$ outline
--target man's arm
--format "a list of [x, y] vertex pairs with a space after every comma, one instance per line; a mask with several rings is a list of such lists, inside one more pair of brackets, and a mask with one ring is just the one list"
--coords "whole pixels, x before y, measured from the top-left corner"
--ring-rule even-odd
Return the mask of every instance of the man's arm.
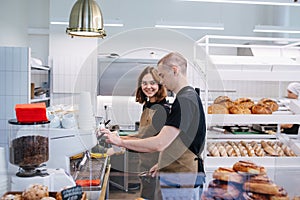
[[106, 132], [107, 139], [106, 142], [114, 144], [132, 150], [140, 152], [151, 152], [162, 151], [168, 147], [175, 139], [179, 134], [180, 130], [172, 126], [164, 126], [161, 130], [158, 135], [151, 137], [143, 139], [139, 139], [131, 140], [130, 139], [124, 140], [115, 135], [108, 132]]

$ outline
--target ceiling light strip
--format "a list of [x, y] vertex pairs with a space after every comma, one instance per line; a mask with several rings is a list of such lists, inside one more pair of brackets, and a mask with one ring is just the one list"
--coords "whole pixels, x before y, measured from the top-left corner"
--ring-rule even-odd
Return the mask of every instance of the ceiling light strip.
[[278, 0], [268, 1], [262, 0], [264, 1], [256, 0], [251, 0], [253, 1], [247, 0], [179, 0], [182, 1], [201, 2], [214, 3], [224, 3], [239, 4], [243, 4], [258, 5], [262, 5], [279, 6], [300, 6], [300, 3], [296, 2], [292, 2], [288, 0]]
[[224, 27], [220, 26], [192, 26], [176, 25], [166, 25], [158, 24], [154, 26], [157, 28], [164, 28], [179, 29], [189, 29], [204, 30], [224, 30]]
[[257, 25], [253, 30], [253, 32], [264, 33], [284, 33], [299, 34], [300, 32], [300, 27], [298, 28], [289, 27], [281, 26], [271, 26], [265, 25], [267, 26], [261, 25]]

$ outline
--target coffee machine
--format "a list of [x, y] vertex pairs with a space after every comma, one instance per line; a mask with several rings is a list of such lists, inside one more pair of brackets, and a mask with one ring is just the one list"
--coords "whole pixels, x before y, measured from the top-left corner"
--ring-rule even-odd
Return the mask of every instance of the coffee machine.
[[8, 121], [10, 127], [9, 142], [10, 156], [9, 172], [11, 175], [11, 191], [22, 191], [31, 184], [38, 183], [48, 186], [49, 191], [59, 191], [67, 186], [76, 186], [75, 182], [73, 178], [70, 174], [70, 157], [76, 154], [89, 150], [97, 144], [97, 138], [94, 130], [81, 130], [76, 128], [72, 129], [49, 128], [49, 122], [20, 123], [14, 119]]

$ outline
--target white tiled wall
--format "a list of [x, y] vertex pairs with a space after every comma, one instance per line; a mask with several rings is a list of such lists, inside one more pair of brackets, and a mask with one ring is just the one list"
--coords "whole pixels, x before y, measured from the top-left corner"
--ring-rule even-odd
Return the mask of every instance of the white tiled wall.
[[[78, 94], [83, 91], [87, 91], [91, 93], [92, 97], [96, 98], [97, 76], [97, 60], [92, 56], [87, 58], [84, 56], [57, 56], [50, 58], [52, 59], [53, 79], [53, 90], [52, 104], [78, 104], [77, 98]], [[96, 101], [92, 99], [93, 105]]]
[[29, 74], [30, 70], [29, 65], [29, 61], [30, 49], [26, 47], [0, 47], [0, 106], [1, 104], [0, 113], [0, 146], [7, 146], [8, 142], [8, 137], [9, 129], [8, 120], [16, 117], [14, 108], [16, 104], [27, 103], [29, 102], [30, 93], [29, 89], [30, 83], [30, 78]]

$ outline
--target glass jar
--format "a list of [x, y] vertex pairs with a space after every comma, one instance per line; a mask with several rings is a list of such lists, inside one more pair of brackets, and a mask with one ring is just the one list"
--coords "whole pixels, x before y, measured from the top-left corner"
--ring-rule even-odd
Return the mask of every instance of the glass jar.
[[9, 160], [11, 164], [18, 166], [24, 170], [24, 173], [32, 173], [43, 163], [47, 162], [49, 158], [49, 122], [18, 123], [16, 119], [12, 119], [8, 121], [10, 127], [9, 140]]

